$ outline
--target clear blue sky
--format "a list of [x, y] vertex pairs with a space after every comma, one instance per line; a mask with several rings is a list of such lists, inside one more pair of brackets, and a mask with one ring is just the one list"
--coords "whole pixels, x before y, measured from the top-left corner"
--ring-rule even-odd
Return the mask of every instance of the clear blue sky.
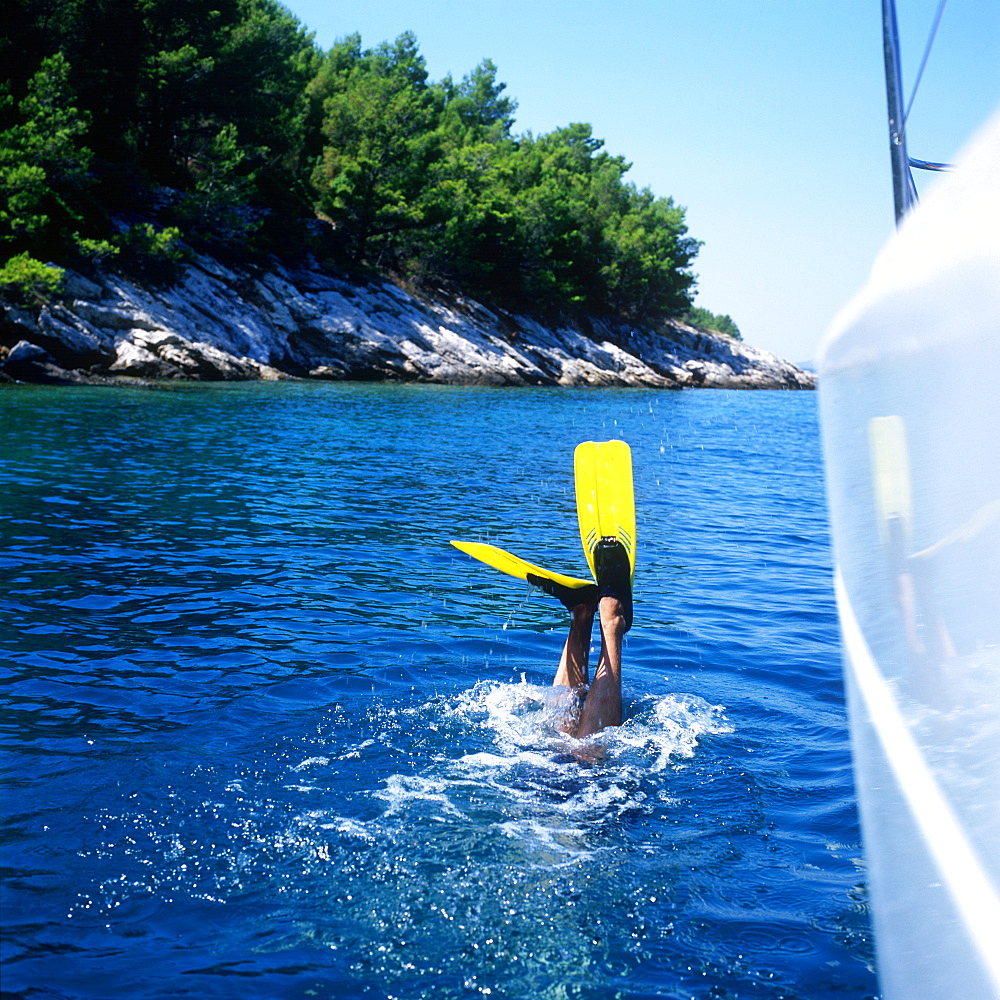
[[[835, 312], [864, 282], [873, 259], [893, 228], [879, 0], [284, 0], [325, 50], [337, 39], [358, 31], [366, 48], [414, 31], [432, 79], [463, 76], [488, 57], [518, 104], [516, 131], [542, 133], [573, 122], [589, 122], [610, 153], [623, 155], [633, 166], [628, 179], [686, 207], [690, 235], [705, 242], [694, 267], [698, 275], [697, 305], [734, 317], [746, 341], [797, 362], [809, 361]], [[1000, 103], [1000, 0], [949, 0], [908, 122], [909, 152], [920, 159], [949, 161]], [[905, 91], [913, 85], [939, 0], [897, 0]], [[917, 185], [933, 183], [933, 175], [923, 174]]]

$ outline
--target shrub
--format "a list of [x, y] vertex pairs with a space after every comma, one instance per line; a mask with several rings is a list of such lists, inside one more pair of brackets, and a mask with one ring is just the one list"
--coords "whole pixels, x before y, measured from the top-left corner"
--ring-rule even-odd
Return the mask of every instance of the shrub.
[[65, 272], [60, 268], [39, 261], [25, 252], [11, 258], [7, 262], [0, 270], [0, 290], [9, 298], [22, 305], [31, 306], [40, 306], [59, 293]]
[[78, 234], [73, 234], [73, 241], [77, 253], [86, 260], [98, 265], [104, 264], [109, 259], [119, 255], [120, 247], [109, 241], [101, 239], [95, 239], [83, 237]]
[[717, 315], [706, 309], [700, 307], [692, 306], [684, 316], [684, 320], [692, 325], [729, 336], [736, 340], [742, 340], [741, 333], [737, 325], [729, 315]]
[[191, 256], [191, 252], [182, 241], [180, 230], [175, 227], [157, 228], [151, 223], [134, 224], [113, 240], [114, 244], [121, 252], [121, 258], [124, 266], [146, 277], [169, 281], [176, 279], [182, 266]]

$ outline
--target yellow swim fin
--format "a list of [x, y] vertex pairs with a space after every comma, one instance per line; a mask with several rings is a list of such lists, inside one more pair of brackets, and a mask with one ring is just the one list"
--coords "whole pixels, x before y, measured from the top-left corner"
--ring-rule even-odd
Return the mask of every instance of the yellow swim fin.
[[529, 562], [495, 546], [483, 543], [452, 540], [451, 544], [461, 551], [486, 564], [505, 573], [526, 581], [529, 573], [552, 581], [565, 587], [575, 589], [594, 586], [594, 581], [582, 579], [554, 572]]
[[577, 508], [581, 539], [588, 564], [596, 579], [594, 551], [601, 538], [614, 537], [622, 544], [628, 556], [630, 569], [630, 578], [634, 578], [636, 530], [631, 453], [628, 444], [622, 441], [613, 440], [605, 442], [583, 442], [576, 447], [574, 460]]

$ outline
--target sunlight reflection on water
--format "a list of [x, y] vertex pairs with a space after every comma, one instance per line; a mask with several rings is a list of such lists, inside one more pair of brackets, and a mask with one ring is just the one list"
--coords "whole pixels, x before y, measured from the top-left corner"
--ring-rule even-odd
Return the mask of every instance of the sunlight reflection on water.
[[[11, 763], [4, 778], [7, 885], [4, 907], [11, 991], [44, 988], [55, 997], [131, 997], [238, 992], [240, 996], [434, 997], [865, 996], [875, 993], [845, 726], [813, 397], [803, 394], [609, 392], [292, 384], [119, 391], [2, 388], [0, 402], [9, 445], [0, 459], [4, 493], [2, 611], [6, 619], [3, 732]], [[469, 560], [446, 545], [451, 536], [492, 542], [557, 569], [582, 571], [572, 485], [572, 449], [580, 439], [618, 436], [632, 444], [638, 515], [637, 623], [625, 642], [627, 723], [582, 746], [560, 734], [549, 685], [565, 627], [562, 608]]]

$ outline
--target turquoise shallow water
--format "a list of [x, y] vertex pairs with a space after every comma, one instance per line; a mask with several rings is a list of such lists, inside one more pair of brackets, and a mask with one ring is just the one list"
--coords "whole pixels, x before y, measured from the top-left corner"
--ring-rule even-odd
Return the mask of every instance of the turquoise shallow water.
[[[57, 998], [243, 997], [780, 998], [870, 997], [877, 994], [844, 712], [814, 394], [497, 389], [269, 383], [126, 389], [1, 387], [0, 402], [3, 813], [4, 996]], [[589, 764], [559, 732], [547, 693], [563, 637], [566, 613], [550, 599], [469, 560], [446, 544], [451, 537], [490, 541], [557, 570], [585, 572], [573, 510], [572, 451], [578, 440], [621, 437], [633, 447], [639, 542], [635, 625], [625, 641], [626, 724], [603, 734]]]

